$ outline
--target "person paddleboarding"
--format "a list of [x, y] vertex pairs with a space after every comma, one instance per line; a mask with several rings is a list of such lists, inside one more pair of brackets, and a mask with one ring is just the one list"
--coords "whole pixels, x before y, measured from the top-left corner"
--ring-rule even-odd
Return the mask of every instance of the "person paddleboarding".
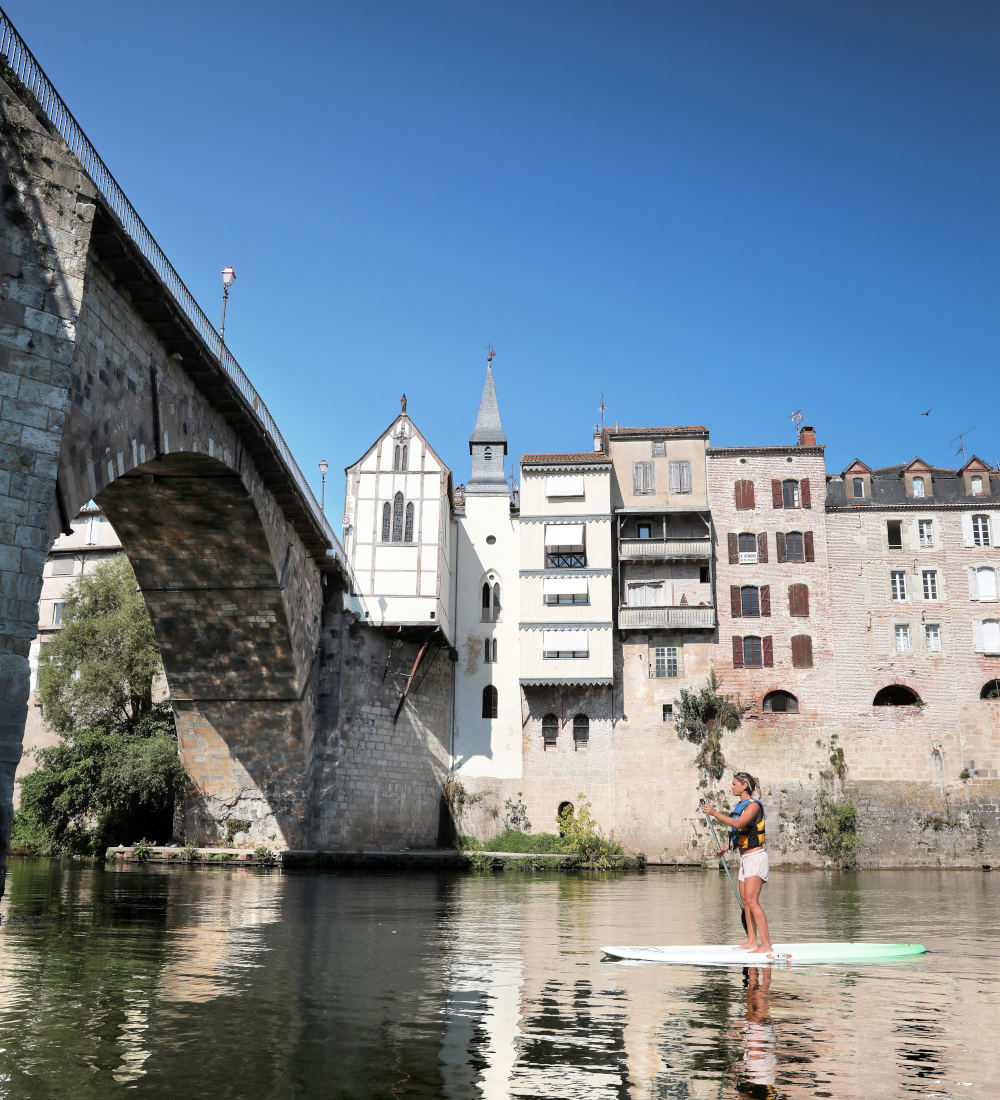
[[[765, 812], [762, 802], [755, 794], [759, 787], [758, 780], [747, 772], [737, 771], [732, 779], [732, 794], [739, 800], [730, 815], [721, 813], [709, 802], [700, 803], [702, 811], [730, 828], [730, 847], [740, 852], [738, 880], [739, 893], [747, 920], [747, 941], [736, 946], [740, 949], [764, 953], [772, 950], [766, 916], [760, 901], [760, 892], [769, 875], [769, 860], [765, 846]], [[723, 855], [726, 849], [721, 849], [719, 854]]]

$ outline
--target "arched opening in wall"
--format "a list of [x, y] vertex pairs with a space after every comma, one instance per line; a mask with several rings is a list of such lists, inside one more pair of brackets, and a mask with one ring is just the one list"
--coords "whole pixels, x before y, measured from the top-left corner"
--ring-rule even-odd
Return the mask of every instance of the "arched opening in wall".
[[499, 582], [494, 580], [494, 575], [491, 574], [488, 580], [483, 582], [481, 596], [481, 622], [494, 622], [499, 620], [501, 607], [501, 591]]
[[574, 747], [576, 750], [585, 749], [589, 742], [589, 719], [586, 715], [578, 714], [573, 718], [573, 731]]
[[407, 502], [405, 512], [405, 524], [403, 541], [409, 543], [413, 541], [414, 523], [414, 506], [412, 502]]
[[922, 706], [922, 701], [917, 693], [906, 685], [892, 684], [880, 689], [873, 699], [873, 706]]
[[382, 517], [382, 541], [387, 543], [390, 539], [391, 531], [391, 507], [388, 501], [383, 504]]
[[764, 696], [762, 707], [763, 713], [798, 713], [798, 701], [796, 696], [786, 691], [780, 689], [768, 693]]
[[543, 746], [546, 750], [551, 747], [555, 747], [557, 743], [559, 723], [558, 717], [554, 713], [549, 713], [544, 716], [542, 720], [542, 732]]
[[393, 543], [402, 541], [403, 529], [404, 503], [403, 493], [397, 492], [394, 497], [393, 504], [392, 539]]
[[980, 699], [992, 701], [1000, 701], [1000, 679], [992, 679], [984, 684], [980, 693]]
[[564, 821], [574, 813], [574, 806], [572, 802], [568, 801], [564, 801], [559, 804], [557, 811], [557, 820], [559, 823], [559, 836], [565, 836], [566, 832]]
[[482, 695], [482, 717], [486, 719], [496, 719], [498, 716], [498, 689], [492, 685], [488, 685], [484, 687]]
[[170, 689], [181, 757], [191, 774], [197, 794], [188, 798], [185, 824], [186, 842], [205, 845], [225, 840], [227, 820], [250, 820], [253, 839], [261, 843], [279, 833], [287, 844], [307, 837], [298, 799], [305, 767], [306, 718], [301, 698], [313, 651], [311, 610], [322, 601], [320, 577], [288, 553], [284, 528], [271, 529], [240, 475], [219, 460], [200, 454], [178, 452], [135, 467], [102, 489], [96, 497], [126, 549], [151, 618]]

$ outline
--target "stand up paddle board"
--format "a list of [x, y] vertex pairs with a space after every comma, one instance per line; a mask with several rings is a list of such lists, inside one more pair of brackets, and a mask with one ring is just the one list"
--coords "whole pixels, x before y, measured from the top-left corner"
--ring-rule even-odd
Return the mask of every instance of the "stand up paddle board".
[[765, 953], [738, 950], [730, 945], [654, 946], [614, 946], [601, 948], [606, 955], [614, 959], [680, 964], [756, 966], [779, 964], [787, 965], [806, 964], [879, 962], [924, 954], [924, 945], [913, 944], [831, 942], [774, 944], [769, 952]]

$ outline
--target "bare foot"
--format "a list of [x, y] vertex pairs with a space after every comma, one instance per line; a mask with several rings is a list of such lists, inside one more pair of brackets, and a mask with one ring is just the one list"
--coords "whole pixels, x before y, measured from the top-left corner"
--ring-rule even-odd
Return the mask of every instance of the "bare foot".
[[752, 950], [756, 953], [766, 953], [772, 951], [772, 947], [770, 943], [762, 943], [761, 945], [753, 948]]
[[747, 941], [738, 945], [734, 945], [734, 949], [739, 950], [755, 950], [757, 947], [756, 941]]

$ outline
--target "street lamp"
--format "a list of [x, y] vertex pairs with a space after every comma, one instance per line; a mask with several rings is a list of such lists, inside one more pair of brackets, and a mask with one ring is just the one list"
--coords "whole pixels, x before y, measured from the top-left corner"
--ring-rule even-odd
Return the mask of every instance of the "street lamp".
[[235, 279], [235, 273], [232, 265], [224, 267], [221, 272], [224, 290], [223, 293], [222, 316], [220, 328], [220, 342], [224, 342], [225, 316], [229, 289]]
[[319, 461], [319, 468], [321, 475], [321, 497], [320, 501], [321, 511], [325, 513], [325, 478], [329, 467], [325, 459]]

